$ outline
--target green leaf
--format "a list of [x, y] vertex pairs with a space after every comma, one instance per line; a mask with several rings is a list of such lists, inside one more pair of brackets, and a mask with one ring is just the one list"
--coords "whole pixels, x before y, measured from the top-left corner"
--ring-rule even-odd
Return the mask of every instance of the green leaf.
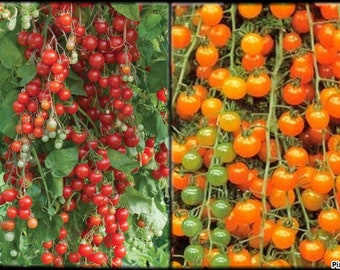
[[144, 17], [143, 18], [138, 26], [137, 31], [138, 29], [139, 38], [144, 39], [151, 40], [158, 37], [162, 32], [163, 31], [163, 27], [160, 23], [162, 19], [162, 16], [158, 14], [151, 13]]
[[151, 65], [150, 70], [147, 76], [148, 86], [149, 84], [149, 89], [151, 92], [155, 92], [161, 88], [162, 87], [166, 86], [168, 81], [168, 61], [164, 60], [161, 60], [157, 61]]
[[36, 240], [41, 243], [48, 240], [55, 239], [58, 237], [60, 229], [63, 225], [61, 217], [58, 215], [53, 215], [51, 219], [46, 214], [39, 222], [38, 226], [35, 230], [36, 234]]
[[134, 169], [138, 167], [139, 163], [139, 162], [136, 161], [131, 159], [125, 155], [118, 151], [113, 149], [108, 149], [108, 155], [110, 162], [111, 166], [114, 168], [124, 172], [130, 172]]
[[159, 210], [159, 209], [155, 203], [154, 198], [152, 198], [151, 211], [150, 215], [149, 216], [150, 226], [154, 231], [158, 231], [163, 230], [168, 221], [168, 217], [167, 217], [166, 213], [163, 212]]
[[36, 184], [32, 184], [32, 186], [28, 189], [27, 190], [27, 194], [30, 195], [33, 200], [34, 201], [38, 201], [39, 197], [41, 197], [41, 190], [40, 186]]
[[23, 58], [15, 43], [10, 39], [6, 36], [5, 36], [1, 39], [0, 54], [0, 60], [2, 64], [3, 65], [7, 68], [9, 69], [13, 68], [14, 65], [18, 66], [22, 66]]
[[153, 45], [151, 41], [147, 40], [140, 39], [137, 41], [137, 45], [139, 49], [141, 56], [139, 60], [139, 64], [144, 67], [146, 67], [150, 66], [152, 62], [153, 50]]
[[154, 110], [153, 111], [149, 110], [150, 111], [145, 112], [142, 123], [144, 126], [145, 130], [148, 130], [151, 134], [155, 134], [155, 142], [161, 142], [167, 138], [168, 138], [168, 132], [169, 134], [168, 128], [165, 124], [161, 116], [158, 111]]
[[22, 78], [19, 84], [21, 86], [23, 86], [30, 81], [35, 77], [37, 72], [36, 67], [35, 65], [28, 63], [25, 64], [21, 66], [17, 69], [17, 75], [21, 78]]
[[67, 78], [65, 81], [70, 90], [73, 95], [86, 95], [86, 93], [83, 87], [84, 82], [83, 79], [78, 76], [74, 71], [70, 70]]
[[156, 187], [156, 181], [154, 180], [150, 177], [148, 177], [144, 174], [136, 174], [136, 176], [134, 176], [136, 184], [136, 187], [139, 191], [142, 194], [146, 197], [151, 197], [156, 195], [158, 191]]
[[117, 12], [121, 14], [127, 18], [131, 20], [138, 21], [140, 20], [139, 7], [140, 6], [136, 3], [130, 3], [124, 2], [126, 3], [111, 3], [111, 5]]
[[7, 20], [0, 20], [0, 40], [8, 33], [7, 28]]
[[72, 170], [74, 168], [78, 161], [78, 152], [77, 148], [73, 147], [72, 148], [58, 149], [55, 150], [48, 154], [47, 158], [46, 156], [45, 164], [47, 168], [52, 169], [52, 176], [56, 178], [59, 178], [67, 176]]
[[[0, 83], [4, 83], [11, 75], [11, 74], [10, 70], [5, 67], [4, 65], [0, 64]], [[0, 91], [1, 93], [1, 89]]]
[[52, 183], [52, 189], [50, 190], [54, 197], [54, 198], [59, 197], [61, 196], [62, 198], [63, 192], [63, 178], [53, 178]]
[[[18, 92], [16, 91], [9, 91], [6, 95], [4, 100], [0, 100], [0, 133], [2, 133], [7, 136], [11, 138], [14, 138], [16, 134], [15, 129], [15, 127], [18, 121], [18, 117], [14, 112], [12, 106], [13, 102], [16, 100]], [[7, 84], [0, 90], [4, 92], [4, 88], [9, 87], [11, 85]]]
[[148, 197], [146, 197], [141, 193], [135, 189], [129, 186], [127, 186], [124, 193], [121, 195], [120, 200], [123, 206], [127, 208], [128, 208], [129, 212], [135, 214], [150, 213], [152, 210], [152, 199]]

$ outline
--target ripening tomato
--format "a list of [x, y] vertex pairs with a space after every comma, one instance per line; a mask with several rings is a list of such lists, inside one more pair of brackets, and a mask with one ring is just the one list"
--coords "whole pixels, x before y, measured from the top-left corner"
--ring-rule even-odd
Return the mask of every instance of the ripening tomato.
[[246, 224], [251, 224], [261, 219], [262, 207], [262, 206], [261, 202], [255, 199], [247, 199], [243, 201], [238, 201], [235, 205], [232, 211], [233, 211], [235, 223], [236, 222], [239, 224], [245, 223]]
[[339, 230], [340, 226], [340, 212], [335, 208], [329, 207], [331, 208], [326, 208], [322, 210], [321, 211], [318, 215], [317, 219], [319, 227], [322, 229], [327, 232], [333, 233], [338, 230]]
[[209, 97], [204, 100], [201, 105], [201, 113], [206, 117], [210, 119], [216, 119], [220, 112], [223, 107], [223, 103], [221, 99], [213, 97]]
[[211, 42], [213, 44], [217, 47], [219, 47], [226, 46], [228, 42], [231, 37], [231, 30], [229, 26], [225, 24], [220, 23], [211, 27], [208, 33], [208, 38]]
[[293, 79], [299, 79], [302, 84], [306, 84], [310, 82], [311, 82], [314, 77], [314, 69], [313, 64], [307, 63], [294, 62], [291, 66], [290, 69], [290, 77]]
[[308, 33], [310, 30], [310, 20], [313, 21], [314, 19], [313, 13], [308, 13], [307, 10], [303, 9], [299, 10], [296, 10], [293, 15], [292, 18], [291, 23], [294, 30], [298, 33], [303, 33], [301, 34]]
[[241, 39], [241, 50], [246, 54], [253, 55], [261, 53], [261, 52], [263, 49], [263, 40], [262, 36], [256, 33], [252, 32], [245, 34]]
[[283, 208], [288, 206], [286, 205], [292, 205], [294, 202], [296, 198], [296, 196], [294, 190], [284, 191], [277, 188], [273, 187], [269, 195], [269, 201], [271, 205], [275, 208]]
[[176, 112], [180, 115], [187, 114], [191, 115], [196, 113], [200, 108], [201, 104], [201, 101], [199, 96], [195, 94], [190, 94], [183, 92], [178, 95], [176, 102]]
[[340, 134], [332, 134], [327, 141], [327, 144], [328, 150], [332, 150], [336, 151], [340, 150]]
[[175, 189], [180, 190], [181, 190], [188, 186], [190, 182], [191, 173], [181, 173], [176, 171], [172, 171], [172, 176], [171, 181], [172, 179], [172, 185]]
[[251, 74], [246, 80], [246, 86], [247, 92], [250, 96], [257, 97], [263, 97], [269, 93], [271, 89], [271, 84], [272, 84], [270, 76], [267, 73], [263, 72], [262, 73], [256, 74]]
[[274, 47], [274, 41], [270, 34], [267, 33], [262, 36], [264, 44], [263, 43], [263, 48], [261, 52], [262, 55], [266, 56], [270, 53], [271, 53]]
[[327, 98], [324, 105], [325, 110], [327, 111], [329, 115], [336, 118], [340, 118], [340, 93], [334, 93]]
[[247, 164], [239, 161], [240, 162], [235, 162], [228, 165], [227, 164], [227, 168], [228, 178], [230, 182], [236, 184], [240, 184], [244, 183], [248, 180], [249, 172], [249, 168]]
[[338, 5], [337, 3], [322, 3], [319, 7], [322, 17], [327, 20], [337, 19], [339, 18]]
[[171, 148], [172, 160], [173, 163], [181, 163], [182, 159], [184, 155], [188, 150], [188, 149], [184, 143], [180, 143], [177, 141], [173, 139], [172, 142]]
[[338, 244], [327, 247], [326, 246], [325, 252], [323, 258], [324, 263], [327, 267], [331, 267], [333, 262], [335, 261], [339, 261], [340, 257], [340, 245]]
[[330, 121], [330, 117], [327, 111], [323, 108], [321, 104], [312, 104], [308, 105], [305, 111], [305, 118], [307, 122], [311, 128], [319, 129], [323, 129], [327, 127]]
[[330, 173], [331, 172], [326, 170], [322, 171], [319, 170], [315, 172], [310, 182], [310, 186], [312, 190], [321, 194], [326, 194], [332, 190], [334, 186], [334, 180], [332, 174]]
[[308, 189], [304, 189], [301, 194], [301, 198], [303, 206], [309, 211], [319, 211], [321, 208], [324, 202], [327, 198], [328, 197], [324, 195], [316, 192], [310, 188], [306, 188]]
[[256, 17], [261, 13], [262, 9], [262, 3], [238, 3], [237, 6], [238, 11], [243, 18], [247, 19], [251, 19]]
[[272, 3], [268, 5], [271, 12], [276, 18], [280, 19], [284, 19], [289, 17], [294, 13], [296, 6], [296, 4], [294, 3]]
[[221, 129], [227, 132], [232, 132], [236, 131], [240, 128], [241, 124], [241, 118], [238, 112], [236, 111], [222, 111], [224, 112], [220, 112], [218, 118], [218, 122]]
[[230, 76], [230, 72], [229, 69], [225, 68], [214, 68], [210, 73], [208, 77], [208, 83], [210, 87], [215, 88], [218, 90], [221, 90], [223, 84], [226, 79]]
[[286, 33], [283, 38], [283, 48], [286, 52], [287, 51], [291, 52], [301, 47], [302, 45], [302, 39], [298, 33], [294, 32], [289, 32], [291, 33]]
[[291, 171], [287, 168], [283, 166], [277, 166], [273, 171], [271, 177], [271, 181], [274, 187], [284, 191], [288, 191], [293, 189], [297, 186], [298, 180], [296, 176], [293, 171]]
[[306, 89], [302, 84], [298, 85], [288, 82], [289, 83], [285, 84], [281, 91], [281, 94], [282, 98], [287, 104], [292, 105], [298, 105], [304, 102], [306, 98], [307, 94]]
[[[223, 143], [218, 143], [215, 147], [213, 153], [215, 158], [218, 158], [220, 163], [227, 163], [231, 162], [236, 158], [236, 154], [233, 148], [233, 146], [231, 142], [221, 142]], [[205, 158], [205, 154], [204, 157], [202, 158]], [[208, 149], [207, 151], [209, 151]], [[209, 163], [210, 165], [210, 162]]]
[[216, 127], [206, 126], [208, 127], [203, 127], [199, 129], [196, 135], [197, 135], [198, 141], [199, 144], [206, 147], [207, 146], [213, 146], [215, 143], [217, 136], [217, 129]]
[[190, 29], [187, 27], [183, 25], [173, 25], [171, 28], [171, 33], [172, 47], [175, 49], [183, 49], [187, 47], [191, 42], [191, 38], [192, 34]]
[[241, 59], [241, 63], [245, 70], [250, 71], [251, 71], [257, 68], [262, 67], [264, 66], [266, 61], [264, 56], [261, 52], [257, 54], [252, 55], [248, 54], [244, 54]]
[[224, 80], [221, 91], [226, 97], [233, 100], [237, 100], [241, 99], [246, 96], [247, 90], [246, 84], [245, 80], [240, 77], [232, 76], [231, 76]]
[[292, 167], [297, 166], [295, 167], [306, 166], [309, 162], [309, 157], [308, 153], [303, 147], [299, 146], [290, 146], [286, 151], [284, 155], [285, 160], [286, 160], [288, 165]]
[[216, 64], [219, 57], [219, 53], [218, 50], [214, 44], [211, 43], [207, 45], [201, 45], [196, 49], [195, 56], [196, 59], [200, 66], [211, 67], [215, 65]]
[[305, 126], [303, 117], [296, 111], [286, 111], [281, 114], [281, 115], [278, 120], [278, 127], [282, 134], [286, 135], [284, 136], [289, 136], [294, 137], [298, 135], [303, 131], [304, 127]]
[[221, 5], [220, 4], [210, 3], [206, 3], [205, 5], [204, 3], [200, 9], [199, 13], [202, 20], [202, 23], [208, 25], [213, 26], [218, 24], [221, 22], [223, 15], [223, 10]]
[[247, 135], [240, 133], [234, 138], [234, 140], [233, 144], [235, 152], [240, 156], [245, 158], [249, 158], [254, 156], [260, 151], [261, 147], [261, 142], [258, 136], [254, 136], [253, 134]]
[[324, 255], [325, 249], [323, 242], [319, 239], [303, 239], [303, 240], [299, 242], [299, 244], [298, 248], [302, 258], [310, 262], [314, 262], [318, 261], [322, 259]]
[[[250, 239], [249, 244], [251, 247], [255, 248], [259, 248], [262, 240], [264, 247], [268, 246], [271, 240], [273, 231], [276, 225], [275, 220], [271, 219], [264, 219], [266, 220], [258, 219], [252, 226], [249, 239]], [[262, 227], [263, 229], [263, 237], [262, 234]]]
[[295, 243], [296, 237], [296, 232], [294, 229], [287, 227], [283, 225], [277, 225], [274, 229], [272, 233], [272, 242], [277, 249], [284, 250], [289, 248]]
[[249, 251], [245, 248], [237, 248], [233, 245], [229, 245], [227, 251], [227, 255], [229, 259], [229, 265], [231, 268], [242, 267], [249, 267], [251, 259], [251, 256]]

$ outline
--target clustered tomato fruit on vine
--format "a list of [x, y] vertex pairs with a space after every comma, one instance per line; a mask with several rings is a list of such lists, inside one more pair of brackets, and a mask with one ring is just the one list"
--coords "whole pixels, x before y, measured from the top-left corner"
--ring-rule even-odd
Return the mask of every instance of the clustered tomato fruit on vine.
[[[139, 35], [140, 14], [143, 10], [143, 4], [134, 4], [136, 20], [127, 16], [126, 10], [119, 5], [87, 3], [54, 3], [11, 6], [23, 12], [16, 40], [25, 59], [33, 68], [31, 78], [26, 79], [12, 104], [12, 108], [18, 120], [13, 138], [4, 136], [7, 147], [3, 158], [5, 187], [0, 192], [0, 204], [6, 206], [6, 214], [1, 223], [1, 229], [6, 232], [6, 242], [12, 242], [16, 237], [20, 241], [22, 230], [27, 236], [39, 226], [40, 231], [38, 251], [31, 254], [29, 260], [38, 257], [37, 263], [58, 267], [64, 265], [121, 267], [127, 252], [128, 229], [137, 227], [134, 223], [145, 210], [132, 211], [128, 204], [121, 203], [121, 197], [127, 189], [142, 186], [135, 181], [147, 180], [134, 178], [138, 172], [155, 182], [154, 188], [159, 187], [158, 201], [165, 199], [161, 195], [166, 187], [169, 174], [168, 161], [168, 146], [164, 136], [146, 128], [140, 112], [149, 110], [161, 119], [158, 124], [165, 129], [167, 121], [167, 92], [166, 77], [154, 93], [147, 93], [139, 87], [143, 78], [138, 77], [143, 66], [139, 64], [142, 54], [138, 45]], [[144, 226], [150, 235], [149, 243], [154, 235], [161, 236], [165, 222], [155, 227], [146, 219]], [[23, 251], [18, 243], [12, 251]]]
[[340, 260], [339, 245], [340, 220], [339, 199], [339, 175], [340, 171], [339, 132], [340, 106], [339, 77], [339, 5], [335, 3], [234, 3], [230, 4], [207, 3], [203, 4], [174, 4], [172, 8], [173, 18], [171, 28], [172, 56], [172, 160], [173, 164], [172, 181], [172, 267], [330, 267], [333, 260]]

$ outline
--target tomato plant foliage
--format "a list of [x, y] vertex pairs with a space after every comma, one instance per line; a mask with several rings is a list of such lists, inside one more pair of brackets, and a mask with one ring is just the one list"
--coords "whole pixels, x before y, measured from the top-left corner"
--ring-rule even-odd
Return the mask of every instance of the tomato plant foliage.
[[[160, 100], [155, 93], [168, 88], [168, 4], [145, 3], [87, 3], [67, 2], [33, 3], [0, 3], [0, 103], [1, 173], [0, 202], [0, 261], [1, 265], [100, 266], [112, 267], [131, 266], [167, 267], [169, 260], [169, 217], [168, 110], [165, 95]], [[158, 153], [166, 158], [160, 160], [153, 158]], [[144, 221], [144, 227], [137, 226], [139, 219]]]

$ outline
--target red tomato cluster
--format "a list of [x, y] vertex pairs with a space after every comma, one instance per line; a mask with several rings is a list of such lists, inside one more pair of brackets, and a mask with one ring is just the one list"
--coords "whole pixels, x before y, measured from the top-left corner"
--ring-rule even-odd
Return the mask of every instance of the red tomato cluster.
[[[7, 215], [0, 227], [6, 231], [13, 231], [20, 220], [26, 220], [29, 229], [47, 225], [40, 214], [36, 216], [32, 207], [42, 207], [52, 220], [56, 215], [56, 236], [42, 243], [40, 259], [43, 264], [58, 267], [67, 264], [86, 266], [100, 266], [121, 267], [127, 251], [124, 235], [130, 227], [129, 210], [120, 204], [120, 195], [124, 193], [127, 187], [133, 186], [130, 172], [115, 165], [110, 156], [110, 149], [127, 157], [138, 164], [132, 170], [136, 172], [152, 160], [155, 162], [150, 170], [151, 179], [158, 180], [168, 177], [168, 149], [164, 141], [155, 141], [155, 135], [145, 138], [144, 127], [135, 116], [135, 111], [133, 83], [136, 79], [136, 63], [141, 56], [137, 43], [138, 37], [137, 27], [139, 22], [126, 17], [113, 8], [110, 3], [104, 4], [109, 12], [109, 17], [97, 12], [93, 18], [93, 25], [83, 25], [81, 17], [82, 12], [90, 15], [95, 3], [56, 3], [40, 4], [41, 13], [49, 16], [50, 21], [47, 25], [40, 20], [35, 22], [34, 29], [20, 31], [17, 36], [17, 43], [22, 47], [25, 58], [34, 64], [36, 71], [35, 76], [24, 85], [13, 104], [13, 109], [19, 119], [14, 140], [7, 138], [8, 147], [4, 159], [5, 174], [4, 181], [9, 187], [0, 194], [0, 203], [7, 206]], [[54, 150], [70, 150], [76, 149], [75, 164], [73, 168], [51, 168], [46, 157]], [[165, 104], [167, 100], [167, 89], [161, 86], [155, 97], [161, 103]], [[47, 198], [46, 202], [39, 199], [33, 192], [39, 186]], [[66, 158], [72, 164], [71, 156], [65, 154], [57, 159]], [[61, 182], [60, 191], [55, 187]], [[84, 224], [76, 225], [81, 219]], [[77, 80], [82, 83], [72, 84]]]

